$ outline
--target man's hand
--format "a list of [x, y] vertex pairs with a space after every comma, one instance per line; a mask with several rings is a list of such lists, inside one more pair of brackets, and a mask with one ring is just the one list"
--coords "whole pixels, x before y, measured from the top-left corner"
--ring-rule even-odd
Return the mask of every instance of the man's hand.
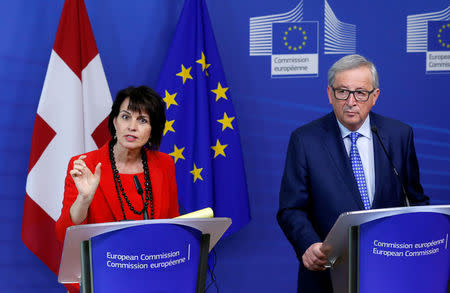
[[303, 263], [306, 268], [312, 271], [323, 271], [326, 269], [325, 266], [327, 263], [327, 259], [325, 254], [322, 250], [322, 244], [320, 241], [319, 243], [315, 243], [310, 246], [303, 255], [302, 258]]

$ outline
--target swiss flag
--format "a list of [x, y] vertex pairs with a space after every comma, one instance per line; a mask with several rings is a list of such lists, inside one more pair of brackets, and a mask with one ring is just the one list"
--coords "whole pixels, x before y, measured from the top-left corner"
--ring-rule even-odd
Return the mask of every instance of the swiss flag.
[[63, 245], [56, 239], [55, 224], [61, 212], [67, 164], [72, 156], [93, 150], [104, 144], [109, 138], [107, 127], [107, 116], [111, 108], [112, 100], [84, 2], [83, 0], [66, 0], [64, 5], [46, 75], [34, 125], [26, 189], [22, 227], [22, 240], [31, 251], [35, 254], [57, 275]]

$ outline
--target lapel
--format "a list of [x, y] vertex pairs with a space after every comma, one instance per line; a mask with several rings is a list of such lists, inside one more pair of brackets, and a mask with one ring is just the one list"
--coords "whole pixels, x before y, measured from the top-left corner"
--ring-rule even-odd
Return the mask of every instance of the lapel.
[[101, 192], [96, 195], [103, 196], [105, 201], [109, 206], [112, 212], [114, 220], [118, 221], [123, 219], [123, 214], [118, 199], [117, 192], [115, 187], [111, 164], [109, 158], [109, 142], [102, 146], [99, 151], [100, 160], [102, 164], [101, 169], [101, 178], [99, 186]]
[[335, 166], [338, 171], [339, 176], [341, 176], [342, 180], [345, 184], [349, 192], [353, 198], [356, 204], [360, 209], [364, 209], [360, 194], [354, 177], [349, 158], [346, 151], [338, 124], [334, 113], [332, 112], [325, 117], [324, 129], [326, 133], [323, 138], [326, 147]]
[[[393, 172], [391, 169], [390, 164], [379, 140], [373, 132], [373, 141], [375, 173], [375, 186], [374, 199], [372, 204], [372, 208], [377, 208], [377, 204], [382, 198], [382, 196], [388, 192], [385, 187], [387, 182], [384, 178], [387, 174], [392, 175], [388, 172]], [[389, 138], [387, 134], [387, 130], [379, 123], [379, 115], [370, 112], [371, 126], [376, 126], [378, 130], [378, 133], [382, 141], [388, 152], [390, 143]]]

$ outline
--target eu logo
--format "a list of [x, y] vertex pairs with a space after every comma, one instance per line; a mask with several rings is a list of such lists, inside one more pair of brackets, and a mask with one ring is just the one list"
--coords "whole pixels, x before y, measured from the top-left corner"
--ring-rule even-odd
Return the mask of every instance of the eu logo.
[[273, 23], [273, 36], [272, 45], [273, 54], [308, 54], [317, 53], [318, 42], [317, 33], [317, 22], [297, 22], [293, 23]]
[[428, 21], [428, 51], [450, 51], [450, 21]]

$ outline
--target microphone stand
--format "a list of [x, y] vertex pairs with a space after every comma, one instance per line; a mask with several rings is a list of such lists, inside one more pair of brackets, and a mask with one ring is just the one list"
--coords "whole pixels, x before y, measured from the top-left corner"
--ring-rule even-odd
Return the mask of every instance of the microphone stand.
[[372, 126], [371, 128], [372, 132], [376, 135], [388, 160], [395, 175], [401, 186], [402, 190], [404, 196], [405, 206], [409, 207], [411, 205], [410, 204], [405, 187], [401, 180], [400, 176], [391, 159], [378, 133], [378, 130], [376, 126]]
[[143, 209], [142, 214], [143, 212], [143, 218], [144, 220], [148, 220], [148, 213], [147, 208], [145, 204], [143, 193], [143, 190], [141, 185], [139, 181], [137, 176], [135, 174], [133, 178], [134, 180], [135, 186], [138, 193], [141, 197], [143, 204]]

